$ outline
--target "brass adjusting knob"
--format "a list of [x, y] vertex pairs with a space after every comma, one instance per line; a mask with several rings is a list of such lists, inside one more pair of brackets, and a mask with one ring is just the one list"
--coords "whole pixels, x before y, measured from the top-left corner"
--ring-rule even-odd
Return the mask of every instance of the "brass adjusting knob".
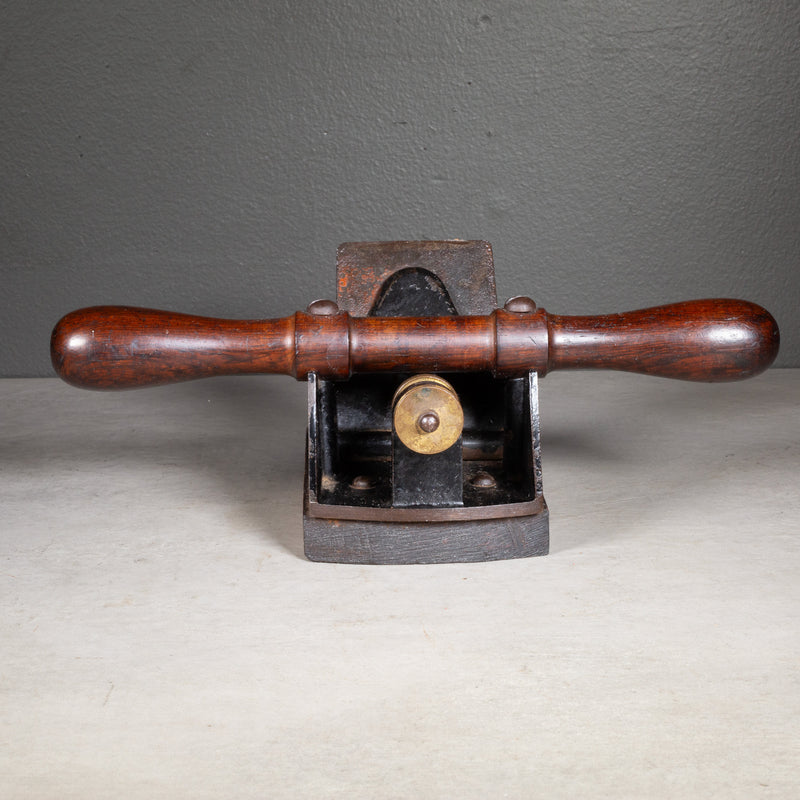
[[398, 437], [404, 445], [413, 451], [422, 454], [433, 454], [443, 452], [455, 444], [462, 432], [464, 420], [463, 411], [455, 391], [447, 381], [435, 375], [417, 375], [403, 382], [394, 395], [393, 404], [393, 424]]

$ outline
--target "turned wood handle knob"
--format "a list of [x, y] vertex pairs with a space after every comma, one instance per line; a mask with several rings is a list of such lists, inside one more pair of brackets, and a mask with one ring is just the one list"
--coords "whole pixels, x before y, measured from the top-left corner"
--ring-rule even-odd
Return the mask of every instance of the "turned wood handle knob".
[[113, 306], [98, 306], [74, 311], [62, 318], [54, 328], [51, 339], [51, 359], [55, 370], [63, 380], [77, 387], [95, 389], [125, 389], [179, 382], [199, 378], [233, 374], [291, 372], [293, 360], [293, 319], [277, 320], [233, 320], [202, 317], [160, 310]]
[[624, 313], [601, 316], [548, 316], [549, 342], [548, 369], [605, 368], [694, 381], [730, 381], [750, 377], [763, 371], [774, 361], [779, 349], [779, 329], [773, 317], [763, 308], [747, 301], [716, 299], [690, 301]]

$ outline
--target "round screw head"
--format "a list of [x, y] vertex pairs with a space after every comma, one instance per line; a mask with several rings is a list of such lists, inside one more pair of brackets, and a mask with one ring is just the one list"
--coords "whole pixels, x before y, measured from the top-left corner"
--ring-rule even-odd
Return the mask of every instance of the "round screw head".
[[375, 483], [373, 479], [364, 475], [358, 475], [351, 481], [350, 488], [357, 490], [364, 491], [374, 489]]
[[418, 418], [417, 425], [420, 430], [426, 433], [431, 433], [437, 430], [440, 424], [439, 416], [433, 411], [427, 411]]
[[481, 489], [487, 489], [496, 488], [496, 481], [494, 477], [485, 471], [479, 471], [471, 479], [470, 483], [473, 487]]
[[506, 311], [517, 313], [531, 313], [535, 311], [537, 307], [535, 302], [530, 297], [522, 296], [516, 296], [507, 300], [504, 306]]
[[306, 310], [309, 314], [325, 316], [334, 315], [339, 313], [339, 307], [335, 301], [324, 299], [320, 299], [312, 302], [308, 305]]

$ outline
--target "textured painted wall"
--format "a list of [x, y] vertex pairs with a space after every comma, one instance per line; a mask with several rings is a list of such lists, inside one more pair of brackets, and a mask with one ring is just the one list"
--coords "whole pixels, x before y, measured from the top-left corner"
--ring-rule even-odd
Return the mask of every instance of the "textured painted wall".
[[800, 366], [799, 186], [800, 6], [795, 2], [523, 2], [351, 0], [347, 2], [86, 2], [64, 4], [30, 0], [4, 4], [0, 34], [0, 266], [3, 276], [1, 375], [51, 375], [47, 350], [50, 327], [66, 310], [93, 303], [126, 303], [229, 316], [283, 315], [334, 292], [335, 248], [340, 241], [415, 238], [486, 238], [494, 245], [500, 297], [527, 292], [553, 313], [599, 313], [704, 296], [742, 296], [772, 309], [783, 330], [780, 364]]

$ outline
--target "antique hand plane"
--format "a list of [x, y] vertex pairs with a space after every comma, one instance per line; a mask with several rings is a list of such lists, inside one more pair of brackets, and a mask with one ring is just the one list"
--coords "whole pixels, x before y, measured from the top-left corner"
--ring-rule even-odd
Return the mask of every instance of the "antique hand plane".
[[291, 375], [309, 384], [304, 514], [304, 549], [310, 560], [355, 563], [421, 563], [489, 560], [547, 554], [549, 547], [548, 511], [542, 491], [537, 378], [554, 369], [605, 368], [694, 381], [732, 381], [765, 371], [777, 355], [780, 337], [774, 318], [760, 306], [736, 299], [699, 300], [604, 316], [560, 316], [547, 313], [527, 297], [514, 297], [498, 309], [491, 246], [481, 241], [345, 243], [338, 250], [336, 301], [319, 300], [289, 317], [263, 320], [215, 319], [141, 308], [104, 306], [81, 309], [62, 317], [52, 333], [51, 356], [58, 375], [75, 386], [97, 389], [144, 387], [218, 375], [276, 373]]

